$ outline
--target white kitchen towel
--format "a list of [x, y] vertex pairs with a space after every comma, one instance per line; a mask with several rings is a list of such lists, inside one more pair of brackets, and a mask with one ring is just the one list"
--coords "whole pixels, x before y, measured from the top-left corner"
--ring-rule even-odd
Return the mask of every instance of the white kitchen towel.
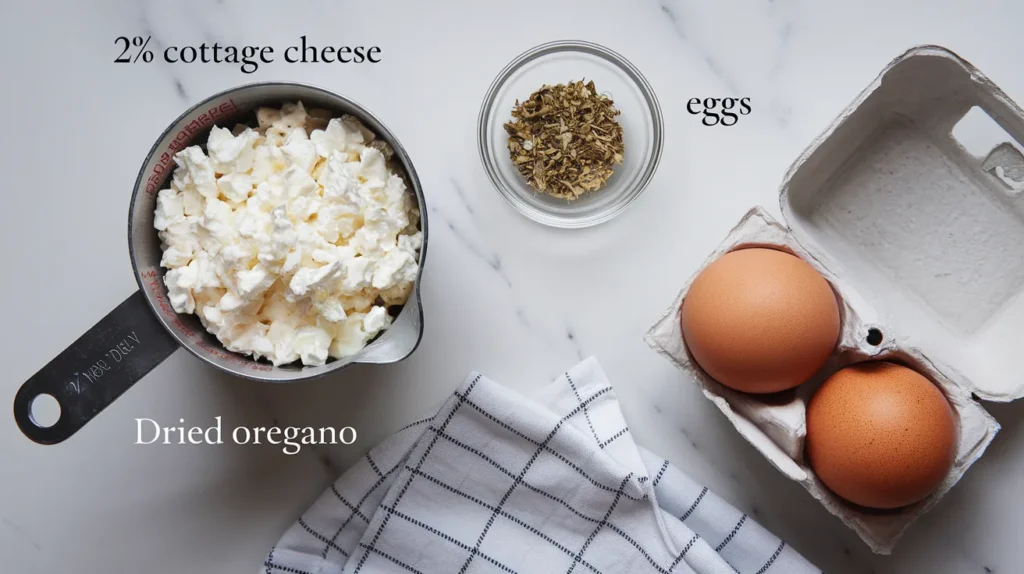
[[587, 359], [559, 378], [533, 401], [478, 374], [471, 375], [434, 417], [413, 423], [374, 448], [330, 487], [270, 551], [261, 570], [262, 574], [374, 574], [381, 573], [470, 574], [485, 572], [536, 574], [700, 573], [801, 574], [819, 571], [782, 541], [662, 459], [636, 447], [613, 392], [596, 359]]

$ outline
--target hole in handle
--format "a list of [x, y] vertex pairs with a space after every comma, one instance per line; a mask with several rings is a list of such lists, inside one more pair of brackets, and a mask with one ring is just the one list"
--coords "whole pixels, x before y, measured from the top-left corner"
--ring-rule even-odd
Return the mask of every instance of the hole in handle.
[[40, 394], [33, 398], [29, 407], [29, 417], [32, 423], [41, 428], [49, 428], [55, 425], [59, 421], [61, 414], [61, 409], [60, 404], [56, 398], [49, 394]]
[[869, 328], [866, 339], [868, 343], [873, 346], [878, 346], [883, 342], [884, 338], [883, 333], [879, 329], [875, 328]]

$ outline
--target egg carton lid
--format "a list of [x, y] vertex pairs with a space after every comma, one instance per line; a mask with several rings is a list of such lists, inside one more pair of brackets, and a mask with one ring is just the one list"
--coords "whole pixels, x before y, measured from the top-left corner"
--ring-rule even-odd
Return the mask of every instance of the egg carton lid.
[[790, 167], [779, 192], [783, 216], [799, 243], [844, 281], [850, 304], [863, 316], [894, 329], [885, 336], [897, 337], [964, 374], [971, 391], [987, 400], [1008, 401], [1024, 396], [1024, 380], [1016, 367], [1018, 348], [1024, 340], [1024, 111], [975, 67], [950, 50], [936, 46], [918, 46], [897, 57]]

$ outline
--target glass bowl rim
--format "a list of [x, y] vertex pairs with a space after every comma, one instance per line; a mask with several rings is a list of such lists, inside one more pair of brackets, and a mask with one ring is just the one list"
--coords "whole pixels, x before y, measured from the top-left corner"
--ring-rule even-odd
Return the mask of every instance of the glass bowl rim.
[[[561, 40], [544, 43], [527, 50], [516, 57], [500, 71], [490, 85], [485, 96], [478, 116], [477, 135], [479, 155], [489, 179], [500, 195], [518, 211], [532, 220], [545, 225], [562, 228], [584, 228], [607, 222], [622, 212], [638, 198], [653, 178], [660, 163], [664, 141], [664, 122], [661, 108], [653, 89], [639, 70], [620, 54], [601, 45], [581, 40]], [[617, 67], [636, 85], [645, 100], [652, 122], [652, 132], [653, 140], [647, 167], [640, 175], [640, 179], [629, 188], [621, 200], [597, 214], [577, 218], [554, 216], [525, 203], [498, 172], [495, 158], [490, 152], [488, 139], [489, 125], [488, 120], [499, 92], [513, 74], [532, 61], [554, 53], [572, 51], [583, 52], [604, 59]]]

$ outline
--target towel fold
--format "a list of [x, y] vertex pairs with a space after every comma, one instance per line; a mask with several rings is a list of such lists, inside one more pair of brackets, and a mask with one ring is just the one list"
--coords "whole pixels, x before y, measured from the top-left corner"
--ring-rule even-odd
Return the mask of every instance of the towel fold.
[[371, 574], [383, 573], [464, 574], [485, 572], [531, 574], [701, 573], [799, 574], [820, 572], [786, 544], [663, 459], [636, 447], [613, 391], [596, 360], [590, 358], [574, 367], [531, 400], [478, 374], [471, 375], [434, 416], [409, 425], [370, 451], [330, 487], [268, 553], [261, 574]]

